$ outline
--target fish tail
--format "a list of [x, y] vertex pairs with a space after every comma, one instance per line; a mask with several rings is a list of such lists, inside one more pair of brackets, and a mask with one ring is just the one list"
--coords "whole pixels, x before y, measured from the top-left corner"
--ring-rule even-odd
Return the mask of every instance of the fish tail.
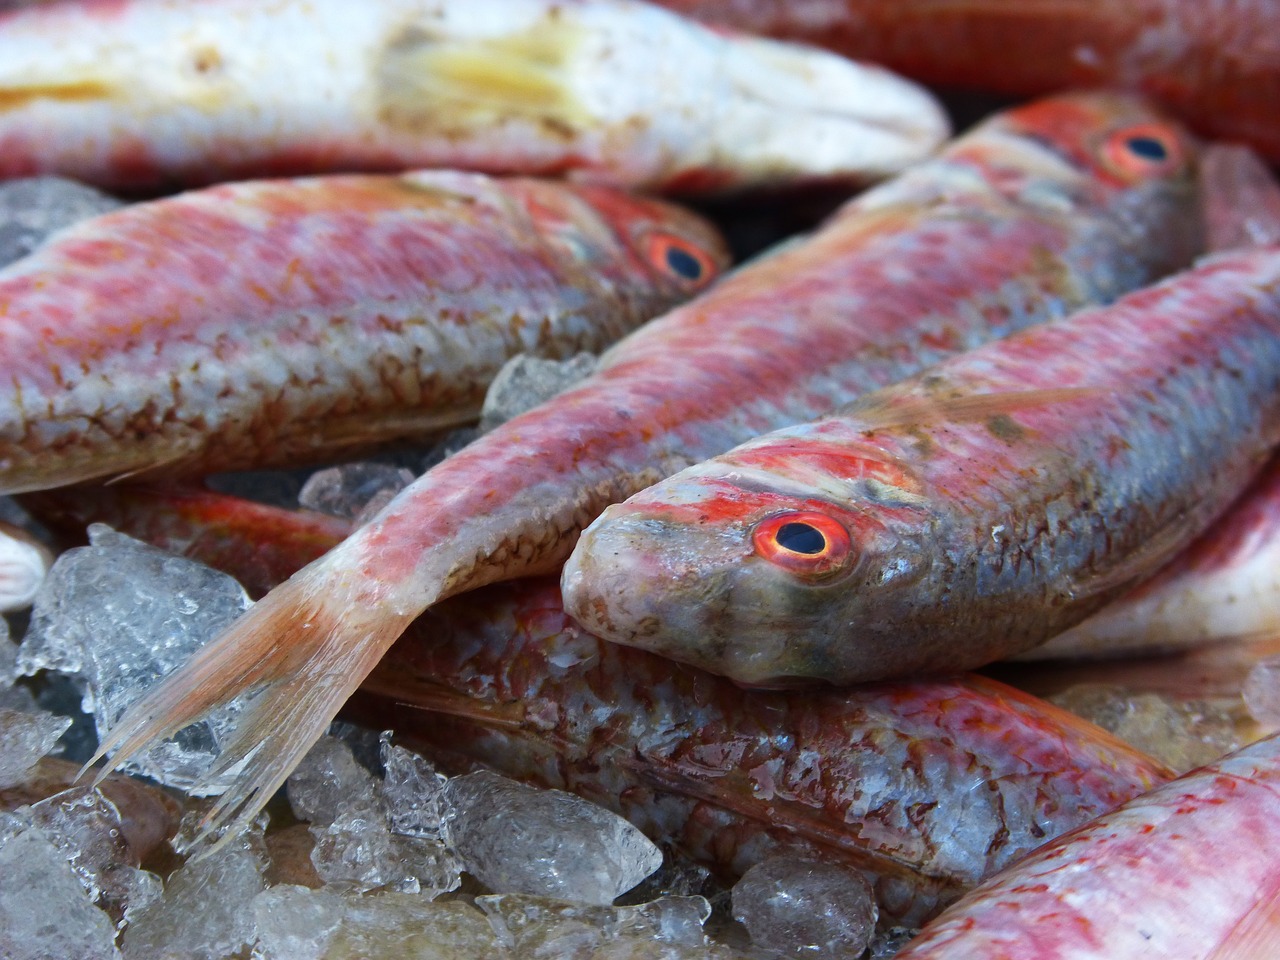
[[[202, 821], [192, 847], [204, 847], [207, 839], [220, 833], [227, 840], [249, 824], [329, 724], [342, 705], [410, 622], [414, 614], [391, 611], [373, 597], [355, 598], [358, 587], [341, 589], [323, 563], [317, 562], [271, 592], [187, 662], [128, 708], [104, 739], [86, 769], [110, 752], [112, 761], [98, 777], [229, 700], [249, 690], [251, 698], [212, 768], [203, 775], [200, 786], [207, 786], [234, 772], [233, 782]], [[218, 840], [206, 853], [222, 845]]]

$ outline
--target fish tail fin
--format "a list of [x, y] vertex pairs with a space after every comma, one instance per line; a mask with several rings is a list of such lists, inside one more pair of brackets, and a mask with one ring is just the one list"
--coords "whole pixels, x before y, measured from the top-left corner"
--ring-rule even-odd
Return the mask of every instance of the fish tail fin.
[[181, 667], [128, 708], [104, 739], [85, 769], [110, 752], [113, 760], [99, 776], [234, 697], [250, 691], [254, 695], [212, 768], [201, 779], [204, 786], [230, 775], [234, 781], [203, 820], [194, 846], [227, 827], [226, 839], [250, 823], [329, 724], [343, 704], [409, 623], [415, 612], [397, 612], [358, 594], [359, 588], [336, 589], [321, 562], [308, 567], [272, 591]]

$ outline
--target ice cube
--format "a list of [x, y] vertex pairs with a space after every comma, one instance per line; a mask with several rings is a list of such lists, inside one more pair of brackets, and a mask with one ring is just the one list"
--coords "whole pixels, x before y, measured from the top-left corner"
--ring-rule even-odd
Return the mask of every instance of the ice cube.
[[73, 223], [119, 208], [123, 202], [99, 191], [71, 180], [53, 176], [14, 179], [0, 184], [0, 266], [25, 256], [41, 245], [48, 236]]
[[580, 353], [571, 358], [563, 360], [542, 358], [528, 354], [518, 354], [506, 362], [489, 386], [482, 408], [479, 431], [486, 432], [568, 389], [594, 372], [598, 364], [598, 357], [589, 353]]
[[0, 956], [10, 960], [49, 960], [53, 958], [75, 958], [79, 960], [119, 960], [120, 954], [115, 945], [115, 927], [108, 915], [93, 905], [80, 881], [63, 855], [38, 829], [31, 827], [12, 815], [0, 814], [0, 918]]
[[185, 960], [221, 960], [245, 948], [255, 939], [252, 900], [264, 889], [263, 871], [265, 859], [260, 826], [206, 856], [188, 861], [171, 874], [160, 897], [135, 913], [131, 911], [123, 943], [123, 955], [130, 960], [154, 960], [161, 957], [181, 957]]
[[381, 802], [373, 775], [357, 762], [349, 745], [336, 737], [325, 735], [311, 748], [286, 782], [287, 795], [295, 817], [321, 827], [334, 822], [343, 808], [364, 810], [373, 815], [382, 816]]
[[867, 949], [875, 929], [878, 911], [870, 885], [860, 872], [844, 865], [785, 855], [763, 861], [750, 868], [732, 889], [733, 916], [746, 927], [754, 944], [787, 957], [817, 956], [855, 960]]
[[71, 723], [70, 719], [42, 711], [28, 712], [0, 706], [0, 788], [7, 788], [21, 783], [35, 764], [50, 752]]
[[157, 898], [161, 890], [160, 878], [138, 868], [140, 859], [127, 842], [120, 812], [96, 787], [81, 786], [69, 789], [31, 806], [25, 815], [65, 856], [91, 898], [118, 923], [130, 911], [139, 910]]
[[256, 960], [321, 960], [338, 929], [345, 911], [345, 901], [336, 893], [324, 890], [312, 890], [302, 886], [282, 885], [262, 891], [251, 903], [258, 939], [253, 955]]
[[449, 780], [444, 791], [455, 815], [445, 823], [445, 835], [469, 871], [496, 893], [526, 893], [580, 901], [590, 904], [607, 904], [660, 867], [661, 851], [636, 828], [622, 818], [572, 794], [556, 790], [538, 790], [484, 770]]
[[383, 795], [391, 828], [394, 833], [429, 839], [440, 839], [442, 832], [442, 822], [446, 814], [444, 791], [446, 780], [425, 758], [404, 748], [392, 744], [385, 736], [382, 741], [382, 760], [384, 768]]
[[[30, 629], [19, 653], [19, 669], [28, 674], [47, 669], [75, 676], [84, 689], [84, 708], [93, 712], [100, 735], [118, 719], [124, 709], [162, 676], [169, 673], [249, 606], [248, 596], [233, 579], [192, 560], [176, 557], [97, 524], [90, 527], [91, 546], [67, 551], [56, 561], [35, 603]], [[172, 787], [190, 788], [217, 755], [219, 739], [227, 734], [244, 703], [237, 700], [125, 765]], [[220, 784], [210, 784], [210, 792], [221, 790]]]
[[315, 844], [311, 854], [311, 860], [317, 874], [327, 883], [336, 883], [359, 891], [386, 888], [403, 892], [424, 893], [427, 900], [460, 885], [461, 864], [453, 853], [441, 842], [392, 834], [384, 816], [365, 808], [343, 812], [327, 826], [312, 827]]
[[353, 520], [376, 512], [415, 479], [413, 472], [405, 468], [386, 463], [362, 461], [349, 463], [321, 470], [311, 475], [298, 494], [298, 502], [306, 508]]
[[1260, 661], [1251, 668], [1243, 685], [1242, 695], [1247, 708], [1254, 719], [1267, 728], [1280, 728], [1280, 657], [1270, 657]]

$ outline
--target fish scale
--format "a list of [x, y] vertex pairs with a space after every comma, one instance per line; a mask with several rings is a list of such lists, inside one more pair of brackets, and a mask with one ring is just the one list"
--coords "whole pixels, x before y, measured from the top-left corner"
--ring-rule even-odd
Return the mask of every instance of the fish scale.
[[[615, 346], [584, 384], [503, 425], [425, 474], [343, 544], [278, 587], [162, 685], [139, 701], [102, 742], [120, 760], [151, 738], [169, 734], [214, 704], [252, 686], [263, 689], [218, 765], [247, 764], [210, 816], [209, 824], [251, 815], [293, 767], [364, 675], [416, 615], [441, 598], [502, 578], [553, 571], [566, 558], [583, 524], [607, 505], [761, 431], [817, 414], [960, 349], [1088, 302], [1107, 301], [1190, 259], [1198, 241], [1194, 180], [1196, 147], [1179, 129], [1136, 99], [1084, 94], [1030, 105], [995, 118], [904, 177], [855, 199], [813, 236], [762, 257]], [[1159, 163], [1115, 161], [1136, 136], [1156, 136], [1168, 155]]]
[[[564, 571], [566, 608], [589, 631], [728, 675], [742, 683], [848, 682], [970, 668], [1032, 646], [1081, 620], [1176, 554], [1241, 492], [1280, 437], [1280, 247], [1222, 254], [1156, 286], [944, 361], [927, 373], [863, 398], [836, 415], [762, 436], [611, 507], [585, 532]], [[887, 496], [841, 480], [873, 469], [892, 479]], [[811, 543], [783, 537], [788, 524], [816, 539]]]

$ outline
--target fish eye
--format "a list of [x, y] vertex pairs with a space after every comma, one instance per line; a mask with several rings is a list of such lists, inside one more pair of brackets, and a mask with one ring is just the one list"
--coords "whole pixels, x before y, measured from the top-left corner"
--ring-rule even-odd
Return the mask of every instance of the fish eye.
[[1157, 124], [1144, 124], [1116, 131], [1108, 137], [1104, 149], [1105, 160], [1114, 171], [1128, 177], [1162, 174], [1176, 169], [1183, 162], [1183, 150], [1175, 131]]
[[698, 286], [711, 278], [716, 271], [715, 265], [707, 254], [684, 239], [665, 233], [656, 233], [648, 236], [646, 253], [650, 262], [659, 272], [691, 286]]
[[852, 553], [852, 542], [847, 529], [836, 519], [821, 513], [810, 511], [779, 513], [757, 523], [752, 535], [753, 546], [757, 555], [793, 573], [808, 576], [823, 576], [842, 568]]

